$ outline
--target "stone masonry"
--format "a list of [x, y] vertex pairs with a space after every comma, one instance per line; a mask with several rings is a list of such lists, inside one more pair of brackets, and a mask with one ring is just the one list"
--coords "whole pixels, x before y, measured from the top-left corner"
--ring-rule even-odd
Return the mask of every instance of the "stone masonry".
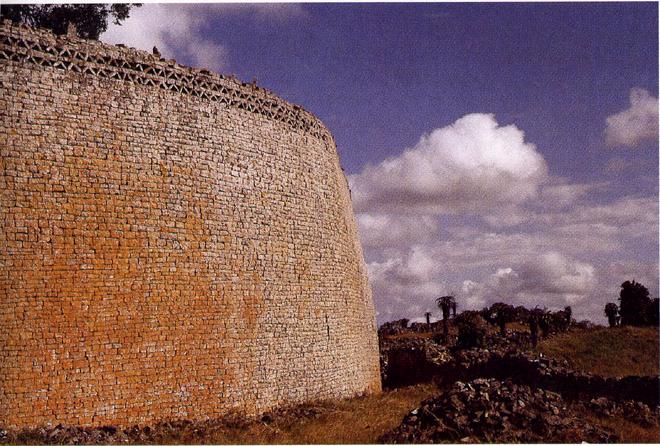
[[315, 116], [261, 88], [203, 70], [185, 67], [142, 51], [16, 26], [4, 21], [0, 31], [0, 427], [28, 427], [47, 423], [131, 425], [181, 418], [200, 420], [238, 411], [253, 415], [280, 405], [380, 391], [378, 348], [373, 305], [346, 182], [331, 135]]

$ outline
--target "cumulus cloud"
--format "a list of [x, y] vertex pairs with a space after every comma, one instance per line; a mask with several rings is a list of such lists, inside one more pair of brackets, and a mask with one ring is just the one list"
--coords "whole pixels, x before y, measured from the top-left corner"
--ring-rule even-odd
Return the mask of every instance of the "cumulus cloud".
[[535, 145], [524, 140], [524, 133], [514, 125], [500, 126], [492, 114], [470, 114], [459, 119], [452, 124], [422, 136], [418, 143], [398, 156], [389, 158], [374, 166], [368, 166], [360, 173], [349, 177], [356, 211], [378, 211], [391, 210], [437, 213], [446, 213], [492, 209], [502, 205], [521, 202], [535, 196], [539, 185], [546, 179], [547, 171], [545, 160], [537, 151]]
[[581, 314], [580, 318], [587, 317], [605, 324], [605, 318], [603, 312], [605, 304], [609, 302], [618, 302], [620, 286], [625, 280], [635, 280], [647, 287], [650, 293], [651, 297], [657, 297], [659, 280], [658, 264], [654, 261], [634, 260], [616, 260], [600, 267], [597, 272], [597, 287], [592, 293], [589, 299], [583, 301], [580, 305]]
[[419, 317], [425, 312], [433, 308], [433, 300], [439, 290], [444, 288], [444, 284], [440, 278], [441, 264], [438, 264], [426, 248], [419, 246], [415, 246], [405, 251], [401, 257], [393, 257], [381, 262], [372, 262], [368, 264], [369, 278], [372, 290], [379, 323], [403, 317], [412, 318]]
[[530, 297], [547, 297], [546, 302], [554, 300], [557, 304], [574, 304], [585, 298], [595, 286], [595, 268], [590, 264], [569, 258], [557, 252], [549, 252], [520, 266], [520, 271], [518, 275], [519, 288], [515, 296], [527, 302]]
[[[402, 317], [421, 318], [426, 310], [437, 314], [432, 300], [443, 293], [456, 292], [461, 309], [478, 309], [499, 300], [520, 305], [558, 308], [572, 304], [577, 319], [587, 318], [603, 322], [602, 308], [606, 301], [616, 295], [619, 284], [628, 278], [636, 278], [649, 286], [658, 281], [654, 257], [647, 258], [649, 246], [658, 246], [658, 203], [656, 197], [624, 197], [608, 202], [596, 202], [590, 191], [597, 191], [600, 186], [576, 184], [569, 188], [559, 187], [548, 195], [573, 204], [567, 207], [540, 205], [529, 210], [525, 224], [511, 228], [493, 228], [479, 219], [456, 216], [449, 218], [425, 215], [381, 214], [371, 222], [360, 224], [360, 232], [368, 229], [371, 242], [365, 245], [365, 255], [374, 274], [371, 281], [379, 316], [379, 323]], [[415, 232], [414, 221], [423, 217], [435, 232], [420, 225], [420, 233]], [[388, 233], [398, 225], [406, 227], [408, 232], [397, 229], [392, 234], [399, 234], [388, 244]], [[622, 262], [626, 267], [615, 268], [611, 265]], [[421, 258], [420, 270], [414, 264]], [[411, 246], [415, 248], [416, 255], [412, 255]]]
[[218, 71], [224, 69], [228, 66], [228, 50], [222, 45], [208, 38], [203, 30], [208, 23], [209, 15], [209, 8], [196, 5], [146, 4], [141, 7], [132, 10], [129, 18], [120, 25], [109, 24], [107, 31], [100, 36], [101, 40], [108, 43], [121, 43], [150, 52], [155, 45], [164, 57], [173, 58], [177, 54], [185, 54], [191, 65], [207, 68]]
[[531, 258], [515, 267], [506, 267], [500, 268], [483, 283], [471, 281], [465, 281], [461, 290], [463, 299], [471, 308], [479, 308], [500, 301], [516, 305], [524, 305], [530, 308], [538, 305], [556, 308], [575, 304], [585, 299], [594, 288], [595, 284], [595, 268], [590, 264], [571, 259], [557, 252], [549, 252], [537, 257]]
[[437, 266], [433, 259], [425, 249], [421, 247], [413, 247], [403, 259], [390, 259], [381, 263], [375, 262], [371, 264], [370, 273], [370, 278], [377, 282], [381, 280], [385, 280], [393, 285], [405, 287], [422, 283], [428, 281], [433, 277], [433, 273]]
[[438, 227], [438, 222], [434, 217], [425, 215], [419, 216], [362, 213], [357, 216], [357, 221], [362, 245], [367, 248], [382, 247], [409, 246], [429, 240], [436, 235]]
[[618, 146], [639, 147], [643, 142], [652, 141], [658, 142], [659, 116], [658, 98], [652, 96], [650, 92], [646, 90], [638, 88], [633, 88], [630, 92], [630, 107], [627, 109], [606, 118], [605, 139], [607, 145], [612, 146]]
[[581, 199], [594, 190], [601, 189], [610, 185], [606, 182], [592, 183], [573, 183], [563, 178], [561, 179], [556, 179], [553, 184], [548, 184], [543, 186], [540, 192], [539, 201], [545, 208], [562, 208], [574, 205]]
[[571, 232], [570, 228], [584, 227], [585, 231], [591, 231], [595, 234], [603, 236], [603, 243], [607, 240], [608, 233], [621, 240], [643, 237], [648, 238], [658, 232], [658, 202], [657, 197], [625, 197], [608, 203], [585, 203], [563, 212], [538, 212], [529, 216], [529, 222], [544, 226], [548, 231]]
[[[412, 319], [422, 317], [425, 311], [437, 312], [434, 303], [435, 298], [450, 292], [456, 296], [461, 310], [482, 308], [499, 301], [530, 307], [540, 306], [555, 309], [570, 305], [577, 306], [576, 314], [584, 314], [580, 307], [588, 306], [598, 283], [597, 269], [591, 264], [555, 251], [548, 251], [540, 255], [529, 252], [518, 253], [518, 256], [506, 256], [491, 258], [487, 266], [468, 261], [445, 257], [438, 246], [417, 246], [407, 251], [402, 250], [401, 257], [393, 257], [381, 262], [370, 262], [368, 266], [379, 323], [404, 317]], [[492, 268], [490, 274], [482, 275], [488, 267]], [[506, 266], [507, 260], [516, 262]], [[446, 265], [452, 264], [454, 271]], [[597, 312], [592, 317], [599, 317]]]

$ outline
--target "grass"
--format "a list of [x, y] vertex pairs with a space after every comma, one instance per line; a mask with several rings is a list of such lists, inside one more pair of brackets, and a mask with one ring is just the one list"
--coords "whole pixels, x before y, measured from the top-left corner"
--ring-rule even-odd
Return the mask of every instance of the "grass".
[[529, 329], [527, 324], [523, 324], [519, 322], [511, 322], [506, 324], [506, 328], [513, 331], [520, 332], [529, 332]]
[[158, 443], [177, 444], [193, 444], [197, 443], [218, 444], [364, 444], [375, 443], [378, 437], [387, 431], [398, 426], [405, 415], [422, 401], [438, 392], [434, 385], [426, 383], [397, 389], [379, 394], [337, 401], [303, 405], [289, 415], [274, 416], [273, 421], [267, 424], [259, 421], [241, 423], [235, 426], [228, 425], [218, 426], [205, 432], [201, 435], [187, 429], [177, 432], [177, 436], [157, 439]]
[[552, 337], [539, 343], [538, 350], [548, 356], [566, 360], [576, 369], [608, 377], [632, 375], [659, 375], [659, 356], [658, 329], [651, 327], [627, 327], [599, 328], [591, 330], [573, 330]]
[[434, 333], [430, 332], [426, 332], [418, 333], [411, 332], [411, 333], [406, 332], [394, 335], [387, 335], [383, 338], [389, 340], [410, 339], [429, 339], [433, 337]]
[[582, 408], [578, 408], [574, 407], [578, 413], [588, 422], [599, 427], [612, 431], [618, 435], [620, 443], [636, 444], [645, 443], [656, 443], [660, 442], [660, 426], [644, 427], [631, 421], [621, 418], [614, 418], [600, 417], [589, 411]]

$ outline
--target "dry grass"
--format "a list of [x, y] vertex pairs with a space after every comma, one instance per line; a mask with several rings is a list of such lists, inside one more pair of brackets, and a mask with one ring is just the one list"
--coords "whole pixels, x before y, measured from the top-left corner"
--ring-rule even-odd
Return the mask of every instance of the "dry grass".
[[520, 332], [529, 332], [529, 329], [527, 324], [523, 324], [519, 322], [511, 322], [506, 324], [506, 328], [513, 331]]
[[404, 416], [411, 410], [418, 406], [420, 402], [438, 392], [435, 386], [431, 384], [421, 384], [405, 388], [396, 389], [376, 395], [353, 399], [340, 401], [324, 416], [315, 420], [306, 420], [302, 423], [295, 425], [291, 431], [292, 438], [285, 443], [339, 444], [356, 444], [375, 443], [378, 436], [399, 425]]
[[643, 427], [631, 421], [620, 418], [614, 418], [600, 417], [589, 411], [582, 408], [574, 407], [575, 410], [588, 422], [614, 432], [619, 436], [619, 442], [632, 444], [649, 443], [656, 443], [660, 442], [660, 426], [647, 427]]
[[538, 350], [551, 357], [567, 360], [577, 369], [608, 377], [632, 375], [659, 375], [659, 356], [658, 329], [651, 327], [617, 327], [615, 328], [601, 328], [590, 330], [574, 330], [554, 336], [539, 343]]
[[419, 333], [411, 332], [403, 333], [393, 335], [387, 335], [383, 338], [389, 340], [408, 339], [428, 339], [433, 337], [434, 333], [432, 332], [423, 332]]
[[301, 406], [310, 413], [299, 416], [295, 415], [277, 416], [268, 424], [258, 421], [243, 423], [235, 426], [225, 425], [206, 431], [201, 435], [184, 430], [175, 437], [157, 439], [159, 443], [176, 444], [313, 444], [362, 444], [375, 443], [378, 437], [385, 432], [398, 426], [405, 415], [422, 401], [438, 392], [433, 384], [420, 384], [378, 394], [332, 402], [324, 402]]

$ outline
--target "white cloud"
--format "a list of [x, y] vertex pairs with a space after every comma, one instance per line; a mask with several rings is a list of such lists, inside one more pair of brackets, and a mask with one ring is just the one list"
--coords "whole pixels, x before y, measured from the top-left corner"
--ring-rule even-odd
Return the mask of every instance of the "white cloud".
[[429, 240], [436, 235], [438, 227], [438, 222], [434, 217], [425, 215], [419, 216], [362, 213], [357, 215], [357, 221], [361, 240], [364, 247], [381, 247], [410, 246], [414, 244]]
[[[369, 239], [379, 241], [365, 245], [365, 255], [375, 273], [371, 281], [377, 306], [380, 311], [379, 322], [404, 317], [421, 317], [427, 309], [436, 314], [432, 299], [443, 293], [453, 291], [457, 293], [460, 309], [481, 308], [498, 300], [534, 307], [538, 305], [556, 309], [571, 304], [577, 319], [588, 318], [603, 322], [602, 307], [611, 294], [616, 295], [618, 284], [631, 277], [644, 281], [653, 280], [652, 268], [638, 265], [658, 265], [649, 255], [658, 244], [658, 205], [656, 197], [624, 197], [608, 203], [595, 202], [586, 190], [598, 190], [594, 185], [575, 185], [551, 191], [550, 195], [565, 198], [573, 203], [570, 207], [540, 206], [529, 210], [525, 223], [514, 228], [494, 229], [474, 218], [453, 218], [449, 220], [437, 216], [417, 215], [382, 214], [370, 224], [360, 224], [360, 232], [369, 229]], [[431, 220], [426, 224], [437, 229], [428, 237], [425, 230], [415, 233], [414, 220], [421, 217]], [[390, 233], [407, 234], [387, 242]], [[626, 268], [612, 268], [613, 263], [624, 262]], [[410, 232], [390, 231], [400, 225]], [[421, 270], [415, 268], [415, 262], [421, 257]], [[418, 255], [411, 255], [411, 245]]]
[[[562, 212], [538, 212], [529, 216], [529, 221], [536, 224], [545, 226], [550, 231], [554, 230], [560, 232], [569, 228], [582, 227], [591, 231], [596, 235], [603, 236], [603, 242], [607, 241], [606, 235], [610, 234], [621, 240], [637, 238], [649, 238], [658, 233], [658, 202], [657, 197], [625, 197], [608, 203], [584, 203]], [[613, 227], [616, 231], [615, 235], [611, 233]]]
[[606, 187], [610, 184], [606, 182], [594, 183], [573, 183], [563, 178], [557, 179], [551, 184], [544, 185], [540, 192], [539, 203], [548, 208], [563, 208], [574, 205], [579, 200], [583, 198], [592, 191]]
[[372, 262], [368, 264], [369, 278], [373, 293], [374, 302], [377, 310], [377, 318], [379, 323], [404, 317], [411, 319], [422, 316], [427, 311], [432, 311], [434, 306], [434, 298], [438, 296], [438, 291], [444, 289], [443, 281], [439, 279], [441, 267], [424, 247], [415, 246], [407, 250], [399, 257], [390, 258], [382, 262]]
[[[549, 177], [544, 159], [515, 125], [500, 127], [492, 115], [478, 114], [463, 117], [453, 124], [423, 136], [415, 146], [350, 178], [361, 237], [364, 245], [379, 322], [406, 317], [411, 319], [423, 317], [425, 311], [437, 312], [432, 300], [443, 293], [455, 292], [460, 309], [478, 309], [499, 301], [530, 307], [541, 306], [557, 309], [571, 304], [576, 318], [603, 321], [603, 306], [630, 272], [638, 272], [634, 277], [657, 282], [657, 263], [653, 247], [658, 243], [658, 196], [617, 196], [617, 189], [612, 181], [578, 183], [565, 178]], [[622, 261], [626, 268], [614, 267]]]
[[598, 269], [597, 274], [598, 282], [597, 287], [591, 294], [590, 298], [582, 302], [579, 307], [581, 315], [579, 318], [589, 317], [593, 320], [605, 323], [604, 308], [605, 304], [609, 302], [614, 302], [618, 304], [620, 285], [626, 280], [635, 280], [647, 287], [650, 293], [651, 297], [658, 297], [658, 264], [654, 261], [648, 261], [630, 260], [622, 261], [616, 260], [608, 264], [604, 265]]
[[658, 142], [659, 116], [658, 98], [653, 97], [646, 89], [634, 88], [630, 92], [630, 107], [625, 110], [606, 118], [605, 138], [606, 144], [610, 146], [621, 146], [636, 147], [647, 141]]
[[569, 258], [557, 252], [549, 252], [542, 255], [528, 259], [516, 267], [508, 267], [500, 268], [494, 273], [490, 275], [484, 283], [465, 281], [461, 290], [460, 300], [465, 301], [471, 309], [487, 306], [500, 301], [516, 305], [523, 305], [528, 307], [541, 306], [546, 306], [550, 308], [560, 308], [566, 305], [573, 305], [585, 299], [595, 287], [595, 269], [592, 265]]
[[[600, 286], [599, 268], [607, 268], [614, 258], [634, 258], [641, 244], [658, 245], [657, 197], [624, 197], [606, 202], [602, 200], [614, 190], [610, 182], [575, 183], [565, 178], [547, 177], [545, 162], [532, 143], [524, 142], [524, 134], [514, 126], [500, 127], [491, 115], [468, 115], [452, 125], [425, 135], [415, 147], [351, 177], [359, 228], [370, 270], [380, 321], [401, 317], [418, 317], [421, 310], [432, 308], [432, 298], [451, 289], [459, 294], [462, 308], [478, 308], [498, 300], [533, 306], [540, 305], [554, 308], [572, 304], [577, 315], [601, 318], [592, 303]], [[425, 274], [419, 274], [414, 263], [422, 251]]]
[[549, 252], [520, 266], [519, 281], [520, 279], [519, 290], [515, 295], [523, 300], [540, 296], [555, 300], [555, 304], [574, 304], [585, 298], [593, 289], [595, 285], [595, 268], [590, 264], [569, 258], [557, 252]]
[[542, 306], [555, 309], [572, 304], [576, 317], [602, 320], [603, 293], [612, 286], [598, 270], [609, 271], [612, 259], [634, 258], [641, 244], [658, 245], [657, 197], [624, 197], [606, 202], [602, 199], [613, 191], [611, 182], [576, 183], [564, 178], [548, 177], [543, 159], [532, 144], [524, 142], [523, 133], [513, 126], [500, 128], [491, 115], [471, 115], [449, 127], [435, 131], [421, 139], [415, 147], [351, 177], [359, 226], [369, 268], [379, 322], [405, 317], [420, 318], [426, 310], [437, 314], [432, 300], [443, 293], [456, 292], [461, 309], [477, 309], [499, 300], [529, 307]]
[[309, 15], [307, 11], [302, 4], [294, 3], [225, 3], [223, 4], [213, 4], [214, 10], [224, 13], [250, 14], [259, 22], [281, 22], [297, 21], [306, 19]]
[[403, 259], [390, 259], [383, 263], [371, 262], [370, 274], [370, 278], [376, 281], [384, 278], [393, 284], [404, 286], [414, 285], [422, 283], [431, 279], [434, 271], [437, 267], [433, 259], [425, 249], [421, 247], [412, 247]]
[[192, 65], [218, 71], [225, 69], [228, 65], [228, 50], [223, 46], [206, 37], [204, 28], [208, 23], [210, 9], [199, 5], [145, 4], [141, 7], [132, 9], [129, 18], [120, 25], [109, 24], [107, 31], [100, 36], [101, 40], [108, 43], [121, 43], [150, 52], [155, 45], [165, 58], [174, 58], [176, 54], [185, 54]]
[[374, 166], [368, 166], [360, 173], [349, 177], [353, 194], [354, 204], [357, 211], [410, 211], [434, 213], [472, 212], [498, 208], [505, 204], [519, 203], [535, 196], [539, 185], [546, 179], [547, 171], [545, 160], [536, 150], [535, 145], [524, 140], [524, 133], [514, 125], [500, 126], [492, 114], [470, 114], [461, 118], [449, 126], [434, 130], [430, 134], [422, 136], [418, 143], [398, 156], [389, 158]]

